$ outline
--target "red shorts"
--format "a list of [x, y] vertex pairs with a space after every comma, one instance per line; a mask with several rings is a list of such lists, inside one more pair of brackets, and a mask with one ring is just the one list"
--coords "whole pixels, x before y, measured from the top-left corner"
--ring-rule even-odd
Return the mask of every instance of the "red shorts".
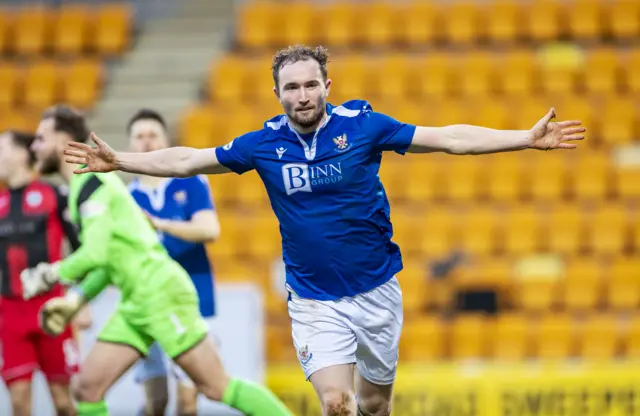
[[0, 345], [2, 352], [1, 375], [7, 385], [20, 380], [30, 380], [34, 370], [40, 370], [50, 382], [68, 384], [71, 376], [78, 371], [80, 357], [76, 341], [71, 326], [67, 328], [64, 333], [56, 337], [49, 336], [40, 329], [38, 321], [39, 310], [45, 302], [61, 293], [51, 293], [28, 301], [11, 298], [2, 298], [0, 305]]

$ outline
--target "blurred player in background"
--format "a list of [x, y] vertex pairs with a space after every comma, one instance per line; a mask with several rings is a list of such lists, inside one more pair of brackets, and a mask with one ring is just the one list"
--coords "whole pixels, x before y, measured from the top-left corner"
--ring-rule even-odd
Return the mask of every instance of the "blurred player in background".
[[[198, 293], [201, 314], [207, 322], [211, 336], [215, 336], [212, 325], [215, 312], [215, 303], [212, 268], [204, 245], [219, 238], [220, 228], [206, 176], [199, 176], [187, 178], [160, 178], [141, 175], [130, 183], [129, 190], [140, 207], [146, 212], [170, 256], [182, 266], [190, 276]], [[157, 342], [151, 348], [147, 357], [137, 367], [136, 381], [144, 383], [147, 397], [146, 406], [146, 415], [164, 415], [168, 400], [167, 381], [167, 361]], [[131, 149], [136, 152], [147, 152], [166, 148], [170, 146], [166, 123], [162, 116], [153, 110], [143, 109], [133, 116], [127, 127]], [[177, 365], [169, 361], [172, 373], [177, 382], [178, 415], [195, 415], [197, 411], [197, 390], [193, 383]]]
[[[393, 241], [389, 203], [378, 175], [383, 152], [412, 153], [444, 152], [449, 154], [470, 155], [530, 149], [567, 149], [576, 147], [571, 141], [582, 139], [584, 130], [578, 121], [553, 122], [553, 108], [529, 130], [508, 131], [465, 125], [441, 127], [421, 127], [401, 122], [373, 110], [367, 101], [355, 100], [336, 106], [327, 103], [331, 82], [327, 73], [327, 53], [325, 49], [296, 46], [279, 51], [273, 59], [274, 91], [286, 114], [277, 116], [266, 122], [263, 129], [245, 134], [216, 149], [171, 148], [142, 154], [116, 152], [94, 135], [95, 148], [75, 142], [66, 152], [68, 162], [89, 164], [76, 172], [105, 172], [115, 170], [165, 177], [234, 172], [240, 174], [255, 169], [264, 183], [279, 223], [283, 242], [283, 256], [287, 271], [288, 304], [294, 342], [302, 368], [318, 394], [325, 415], [389, 415], [398, 357], [398, 348], [403, 319], [402, 296], [396, 275], [403, 267], [400, 249]], [[358, 371], [354, 380], [354, 365]]]
[[289, 416], [290, 412], [270, 391], [252, 382], [230, 377], [225, 372], [213, 342], [208, 336], [208, 326], [200, 314], [196, 290], [189, 276], [179, 264], [170, 258], [145, 215], [137, 205], [120, 178], [114, 174], [72, 175], [77, 166], [64, 163], [62, 155], [69, 142], [84, 142], [88, 135], [84, 117], [67, 106], [56, 106], [43, 114], [33, 146], [37, 159], [37, 165], [41, 173], [60, 173], [69, 184], [69, 211], [71, 221], [79, 227], [81, 246], [62, 262], [40, 264], [22, 272], [23, 296], [27, 299], [45, 291], [59, 282], [71, 285], [84, 278], [79, 284], [68, 291], [66, 296], [52, 299], [45, 304], [40, 324], [50, 333], [59, 333], [76, 312], [110, 283], [121, 291], [121, 300], [115, 312], [99, 334], [96, 342], [83, 364], [75, 393], [80, 415], [104, 416], [109, 414], [104, 398], [108, 389], [136, 362], [147, 355], [152, 344], [157, 341], [165, 352], [182, 368], [205, 396], [253, 416]]
[[62, 258], [64, 238], [68, 239], [73, 248], [77, 248], [78, 244], [75, 230], [66, 218], [66, 197], [64, 190], [38, 180], [33, 169], [35, 158], [30, 149], [34, 139], [32, 134], [14, 131], [8, 131], [0, 134], [0, 181], [8, 186], [0, 192], [0, 290], [1, 294], [0, 311], [3, 321], [0, 325], [0, 341], [2, 345], [2, 375], [11, 396], [14, 416], [31, 415], [31, 381], [34, 370], [40, 370], [47, 379], [54, 405], [59, 415], [71, 415], [76, 413], [69, 391], [70, 377], [77, 371], [79, 356], [77, 346], [71, 328], [66, 327], [60, 337], [53, 337], [43, 332], [38, 325], [39, 309], [50, 299], [65, 294], [62, 285], [53, 285], [50, 291], [28, 301], [23, 300], [20, 274], [25, 268], [33, 267], [42, 262], [56, 262]]

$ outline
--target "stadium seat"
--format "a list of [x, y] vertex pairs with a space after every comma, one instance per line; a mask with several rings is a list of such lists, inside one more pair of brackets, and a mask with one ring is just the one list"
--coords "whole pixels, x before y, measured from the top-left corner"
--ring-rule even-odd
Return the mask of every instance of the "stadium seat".
[[416, 63], [418, 67], [418, 72], [423, 75], [417, 82], [415, 86], [418, 96], [422, 97], [441, 98], [451, 93], [452, 85], [450, 74], [451, 70], [450, 56], [446, 54], [438, 52], [434, 52], [420, 58]]
[[563, 15], [566, 16], [569, 32], [572, 38], [580, 40], [592, 40], [600, 37], [603, 30], [602, 25], [603, 21], [602, 16], [603, 12], [600, 0], [573, 0], [564, 5], [565, 9]]
[[616, 39], [631, 39], [639, 35], [640, 35], [640, 20], [638, 17], [640, 14], [640, 4], [634, 0], [614, 0], [608, 8], [607, 21], [607, 32]]
[[58, 76], [58, 69], [55, 63], [51, 61], [36, 61], [27, 68], [25, 72], [24, 97], [24, 105], [31, 109], [38, 111], [47, 107], [55, 103], [59, 97], [60, 87]]
[[428, 280], [429, 276], [426, 262], [421, 260], [414, 260], [412, 261], [404, 261], [404, 269], [399, 275], [398, 279], [403, 293], [403, 303], [405, 320], [414, 315], [423, 314], [429, 302], [429, 298], [430, 294]]
[[122, 53], [128, 47], [132, 30], [131, 26], [133, 17], [133, 12], [127, 3], [107, 3], [98, 8], [94, 23], [94, 32], [91, 38], [91, 43], [92, 49], [104, 56], [116, 56]]
[[629, 53], [627, 59], [625, 63], [626, 74], [625, 75], [626, 86], [630, 94], [640, 94], [640, 50], [636, 49], [632, 49]]
[[[386, 101], [401, 102], [407, 99], [407, 95], [411, 90], [412, 83], [411, 80], [413, 61], [403, 54], [394, 52], [384, 55], [377, 71], [374, 71], [375, 82], [373, 83], [377, 95]], [[374, 110], [378, 111], [374, 106]]]
[[586, 201], [598, 201], [603, 199], [611, 193], [612, 182], [611, 169], [607, 155], [601, 153], [591, 152], [581, 152], [579, 156], [576, 166], [572, 168], [572, 193], [575, 198]]
[[567, 171], [567, 161], [565, 155], [561, 153], [548, 153], [545, 152], [532, 154], [529, 167], [529, 173], [530, 195], [534, 200], [545, 201], [554, 201], [561, 200], [567, 193], [567, 185], [569, 177]]
[[540, 320], [536, 326], [535, 333], [533, 338], [536, 342], [536, 356], [540, 359], [563, 359], [573, 355], [575, 345], [574, 332], [575, 330], [573, 321], [568, 315], [560, 314], [546, 314]]
[[557, 306], [559, 295], [559, 283], [554, 279], [521, 279], [517, 285], [517, 305], [521, 308], [527, 311], [542, 312], [547, 311]]
[[442, 32], [445, 41], [453, 45], [468, 45], [473, 43], [478, 39], [481, 28], [478, 19], [478, 12], [476, 3], [471, 1], [462, 0], [457, 2], [445, 3], [440, 11], [440, 16], [442, 24]]
[[521, 36], [522, 23], [522, 18], [520, 6], [512, 1], [504, 0], [494, 0], [489, 6], [484, 8], [485, 19], [484, 21], [487, 38], [492, 42], [498, 44], [514, 44]]
[[629, 322], [628, 327], [626, 331], [626, 343], [624, 351], [625, 357], [631, 359], [635, 359], [640, 358], [640, 316], [636, 315], [633, 315]]
[[439, 169], [438, 163], [434, 161], [423, 160], [419, 160], [412, 158], [406, 167], [408, 172], [407, 178], [402, 178], [397, 175], [396, 165], [384, 160], [381, 165], [380, 173], [385, 189], [392, 190], [394, 196], [398, 196], [412, 203], [422, 204], [433, 200], [442, 196], [442, 181], [436, 180]]
[[454, 318], [450, 324], [450, 330], [449, 347], [452, 359], [456, 360], [465, 359], [480, 359], [485, 358], [488, 354], [488, 334], [487, 329], [488, 325], [488, 321], [486, 317], [482, 315], [470, 314], [462, 314]]
[[535, 56], [531, 51], [522, 49], [512, 49], [505, 54], [497, 68], [498, 89], [501, 93], [511, 97], [517, 97], [528, 96], [538, 89], [538, 73], [535, 61]]
[[443, 358], [445, 349], [445, 329], [442, 321], [440, 317], [430, 315], [426, 315], [417, 319], [407, 321], [404, 325], [401, 337], [400, 346], [400, 353], [408, 362], [433, 361]]
[[253, 224], [249, 242], [251, 254], [253, 258], [266, 260], [271, 263], [282, 256], [281, 242], [277, 220], [273, 214], [269, 213], [268, 215], [263, 215], [255, 216], [248, 221]]
[[53, 27], [53, 49], [56, 54], [72, 56], [81, 54], [84, 50], [87, 33], [89, 26], [89, 13], [85, 6], [79, 5], [66, 5], [60, 9], [55, 17]]
[[638, 139], [638, 133], [639, 133], [637, 117], [638, 111], [635, 104], [631, 98], [625, 97], [611, 97], [604, 102], [604, 107], [599, 128], [599, 135], [603, 142], [611, 146], [624, 145], [629, 144]]
[[525, 18], [524, 27], [528, 38], [536, 42], [542, 42], [551, 41], [557, 38], [560, 32], [559, 25], [559, 18], [560, 11], [559, 2], [552, 0], [535, 0], [529, 4], [524, 4], [525, 8], [524, 12]]
[[476, 290], [495, 290], [500, 295], [503, 289], [510, 289], [512, 280], [513, 268], [512, 264], [506, 257], [476, 257], [476, 261], [469, 261], [462, 266], [460, 271], [453, 276], [455, 289], [459, 291]]
[[542, 230], [539, 218], [540, 214], [531, 204], [513, 206], [507, 214], [505, 220], [503, 248], [508, 255], [513, 255], [517, 256], [537, 251], [540, 247]]
[[610, 360], [616, 356], [619, 351], [621, 338], [617, 319], [614, 315], [606, 314], [592, 314], [583, 324], [581, 330], [578, 344], [579, 348], [578, 355], [584, 359], [601, 361]]
[[616, 192], [619, 197], [624, 200], [640, 199], [640, 168], [630, 167], [618, 167], [615, 172], [616, 178]]
[[634, 311], [640, 304], [640, 276], [637, 274], [640, 269], [640, 261], [634, 258], [617, 257], [612, 263], [608, 271], [607, 307], [614, 310]]
[[482, 156], [486, 161], [488, 165], [487, 170], [489, 176], [488, 183], [488, 197], [495, 201], [513, 201], [518, 199], [523, 196], [523, 193], [526, 188], [521, 186], [525, 180], [522, 164], [522, 158], [518, 155], [511, 153], [500, 154], [489, 156]]
[[0, 53], [5, 54], [11, 51], [12, 47], [12, 36], [13, 26], [14, 20], [12, 15], [6, 11], [0, 11]]
[[64, 78], [62, 81], [62, 99], [69, 104], [79, 109], [88, 110], [93, 108], [99, 98], [103, 80], [103, 67], [99, 61], [91, 59], [77, 59], [70, 64], [66, 69]]
[[617, 204], [603, 204], [598, 207], [594, 213], [588, 224], [588, 246], [594, 253], [607, 254], [615, 254], [621, 252], [627, 241], [628, 230], [627, 215], [626, 209], [622, 206]]
[[357, 12], [357, 6], [351, 2], [339, 1], [333, 1], [325, 5], [322, 9], [322, 13], [331, 17], [323, 21], [323, 25], [319, 29], [323, 31], [323, 37], [328, 45], [335, 47], [347, 47], [356, 44], [357, 30], [353, 29], [358, 26], [358, 20], [360, 17]]
[[21, 71], [16, 66], [9, 63], [0, 63], [0, 108], [4, 110], [12, 107], [17, 103], [20, 96], [18, 92], [21, 85]]
[[444, 187], [445, 196], [450, 200], [456, 202], [471, 202], [480, 198], [483, 194], [483, 179], [482, 175], [483, 167], [480, 159], [472, 156], [458, 156], [449, 159], [443, 166], [444, 174], [441, 178], [445, 183]]
[[535, 96], [531, 97], [527, 96], [526, 99], [517, 99], [509, 109], [510, 117], [515, 122], [514, 129], [524, 129], [529, 130], [548, 112], [553, 105], [553, 101], [547, 98], [538, 98]]
[[[473, 98], [471, 100], [473, 110], [468, 114], [469, 118], [469, 123], [495, 129], [510, 129], [512, 126], [511, 121], [509, 118], [509, 102], [494, 95], [483, 99], [479, 97]], [[473, 103], [477, 104], [474, 107]]]
[[[235, 31], [240, 46], [251, 49], [260, 49], [272, 46], [272, 35], [275, 25], [273, 21], [278, 12], [277, 3], [269, 0], [261, 1], [249, 1], [242, 4], [240, 9], [237, 26]], [[306, 27], [301, 34], [304, 38], [304, 33], [311, 28]], [[301, 15], [300, 20], [305, 23], [305, 16]], [[285, 19], [285, 20], [297, 21], [297, 19]]]
[[496, 319], [491, 337], [492, 343], [492, 357], [497, 360], [521, 360], [529, 356], [530, 342], [531, 344], [529, 322], [525, 315], [516, 313], [500, 313]]
[[240, 206], [257, 208], [262, 205], [266, 205], [268, 203], [266, 191], [262, 182], [258, 174], [254, 171], [252, 171], [245, 175], [244, 174], [242, 185], [237, 188], [236, 193]]
[[201, 148], [211, 147], [214, 134], [215, 131], [219, 131], [216, 128], [220, 122], [217, 117], [214, 105], [196, 105], [186, 110], [185, 114], [181, 120], [179, 135], [180, 143], [185, 146]]
[[38, 56], [47, 51], [51, 43], [51, 19], [52, 15], [48, 9], [42, 6], [25, 6], [17, 11], [15, 18], [14, 31], [14, 40], [13, 44], [15, 53], [22, 56], [29, 56], [31, 57]]
[[267, 360], [271, 362], [290, 362], [296, 360], [296, 353], [294, 348], [290, 326], [285, 323], [277, 323], [268, 326], [266, 332], [267, 336], [266, 349]]
[[422, 254], [430, 257], [445, 256], [450, 253], [454, 242], [454, 219], [453, 215], [445, 209], [431, 209], [426, 211], [423, 217], [419, 219], [414, 217], [414, 223], [420, 224], [419, 228], [422, 232], [420, 237], [420, 250]]
[[349, 55], [344, 55], [334, 58], [328, 69], [334, 74], [331, 94], [346, 98], [343, 101], [353, 99], [353, 97], [364, 97], [367, 89], [371, 84], [368, 78], [368, 63], [365, 56], [354, 54]]
[[574, 62], [564, 62], [553, 59], [548, 60], [542, 56], [539, 60], [540, 87], [542, 92], [548, 95], [554, 95], [558, 96], [571, 94], [578, 90], [577, 86], [582, 72], [582, 65]]
[[242, 58], [232, 55], [228, 55], [219, 60], [211, 67], [208, 77], [208, 90], [210, 100], [214, 102], [227, 103], [235, 103], [241, 101], [244, 87], [247, 68]]
[[554, 207], [549, 217], [547, 237], [550, 251], [563, 254], [574, 254], [581, 250], [585, 236], [585, 221], [582, 207], [574, 204], [561, 204]]
[[[258, 25], [259, 29], [256, 36], [257, 44], [247, 46], [264, 48], [265, 45], [280, 46], [290, 45], [298, 43], [303, 44], [316, 44], [320, 43], [320, 37], [317, 29], [321, 23], [319, 19], [321, 15], [318, 13], [314, 13], [314, 4], [307, 1], [293, 1], [287, 3], [286, 6], [277, 2], [271, 2], [265, 6], [263, 5], [264, 10], [258, 7], [258, 11], [262, 13], [251, 20]], [[244, 27], [240, 27], [240, 30], [252, 30], [251, 24]], [[286, 15], [292, 18], [281, 19], [277, 17]], [[240, 35], [250, 37], [253, 35], [247, 34]], [[262, 20], [261, 22], [255, 22], [256, 18]]]
[[409, 1], [406, 8], [401, 11], [398, 26], [400, 42], [412, 47], [423, 47], [433, 44], [438, 34], [438, 28], [437, 23], [438, 13], [435, 5], [431, 2], [427, 2], [419, 0]]
[[40, 113], [26, 110], [21, 111], [13, 110], [3, 112], [0, 115], [0, 126], [4, 130], [12, 129], [24, 131], [35, 131], [38, 125]]
[[468, 253], [479, 255], [487, 255], [496, 252], [497, 228], [497, 223], [498, 219], [497, 215], [491, 207], [486, 205], [479, 205], [467, 211], [463, 217], [460, 229], [461, 233], [460, 244], [460, 248]]
[[456, 67], [455, 76], [455, 90], [460, 94], [464, 96], [475, 97], [481, 97], [489, 95], [496, 90], [495, 81], [495, 71], [494, 64], [495, 58], [492, 54], [484, 52], [472, 52], [465, 55]]
[[565, 308], [569, 310], [582, 312], [592, 310], [599, 306], [604, 290], [602, 276], [602, 265], [598, 260], [592, 257], [578, 257], [569, 262], [566, 267], [566, 272], [562, 284], [562, 303]]
[[370, 47], [386, 47], [397, 44], [400, 38], [400, 26], [401, 22], [399, 16], [402, 11], [395, 3], [384, 0], [379, 0], [363, 6], [367, 9], [362, 11], [368, 18], [362, 19], [356, 27], [360, 27], [360, 43]]
[[614, 50], [610, 48], [597, 48], [588, 52], [585, 68], [585, 73], [584, 84], [586, 91], [592, 94], [615, 94], [618, 87], [618, 79], [620, 70], [618, 56]]

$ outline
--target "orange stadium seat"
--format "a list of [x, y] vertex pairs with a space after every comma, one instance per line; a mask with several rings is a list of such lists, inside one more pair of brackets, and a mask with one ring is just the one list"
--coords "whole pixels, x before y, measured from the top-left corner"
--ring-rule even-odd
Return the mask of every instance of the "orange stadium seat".
[[187, 110], [181, 121], [179, 135], [182, 145], [191, 147], [202, 148], [210, 147], [212, 144], [214, 133], [217, 129], [219, 121], [216, 115], [216, 110], [214, 106], [210, 105], [197, 105]]
[[460, 64], [456, 66], [456, 81], [454, 84], [458, 92], [465, 96], [480, 97], [489, 95], [496, 90], [495, 85], [495, 72], [494, 62], [495, 58], [492, 54], [484, 52], [473, 52], [465, 55]]
[[0, 108], [4, 109], [13, 107], [17, 103], [19, 95], [17, 90], [20, 88], [21, 72], [16, 66], [8, 63], [0, 63]]
[[65, 5], [59, 11], [55, 17], [54, 21], [53, 36], [53, 48], [55, 53], [63, 55], [76, 55], [82, 53], [84, 49], [89, 21], [89, 13], [85, 6], [81, 5]]
[[430, 361], [434, 361], [442, 358], [445, 350], [445, 327], [440, 317], [430, 315], [426, 315], [419, 318], [407, 321], [404, 325], [401, 337], [400, 346], [400, 354], [411, 362]]
[[55, 103], [59, 96], [59, 87], [58, 68], [54, 62], [50, 61], [39, 61], [30, 65], [25, 72], [24, 100], [24, 104], [30, 108], [36, 110], [43, 109]]
[[239, 102], [242, 98], [247, 70], [242, 58], [232, 55], [228, 55], [215, 63], [210, 69], [208, 79], [208, 86], [209, 96], [212, 101], [225, 103], [234, 102]]
[[592, 251], [596, 253], [607, 254], [615, 254], [621, 252], [625, 245], [628, 232], [627, 215], [626, 209], [620, 205], [613, 203], [612, 204], [600, 205], [589, 222], [588, 244]]
[[568, 24], [569, 33], [573, 38], [583, 40], [591, 40], [600, 37], [603, 30], [602, 27], [603, 21], [602, 16], [603, 12], [600, 0], [572, 0], [566, 4], [563, 14]]
[[520, 7], [517, 3], [507, 0], [494, 0], [489, 7], [484, 8], [485, 21], [484, 21], [488, 39], [494, 43], [509, 44], [516, 42], [521, 35], [522, 21], [522, 16]]
[[451, 321], [450, 328], [449, 349], [450, 347], [451, 358], [456, 359], [478, 359], [485, 358], [488, 354], [488, 332], [487, 334], [488, 321], [486, 317], [482, 315], [477, 315], [459, 315]]
[[638, 138], [638, 133], [640, 133], [640, 129], [638, 129], [638, 116], [639, 112], [637, 107], [631, 98], [615, 97], [611, 97], [605, 101], [599, 128], [600, 132], [599, 134], [604, 143], [611, 145], [623, 145], [631, 143]]
[[546, 314], [541, 319], [536, 326], [534, 338], [536, 341], [537, 353], [537, 357], [541, 359], [562, 359], [571, 356], [574, 352], [574, 324], [572, 320], [568, 315], [556, 314]]
[[608, 275], [607, 306], [614, 310], [625, 310], [629, 311], [637, 309], [640, 304], [640, 276], [637, 274], [640, 269], [640, 260], [633, 258], [617, 257], [612, 263], [608, 271]]
[[625, 75], [626, 84], [629, 93], [634, 94], [640, 94], [640, 49], [633, 48], [629, 53], [625, 62], [626, 76]]
[[619, 197], [626, 200], [636, 199], [640, 198], [640, 168], [634, 167], [618, 167], [616, 170], [616, 192]]
[[572, 204], [562, 204], [554, 207], [549, 217], [547, 237], [550, 251], [563, 254], [574, 254], [581, 250], [585, 235], [585, 220], [582, 207]]
[[640, 316], [634, 315], [630, 320], [627, 330], [625, 331], [627, 336], [626, 335], [625, 355], [627, 358], [631, 358], [635, 359], [640, 358]]
[[614, 0], [608, 8], [607, 21], [607, 25], [608, 33], [617, 39], [630, 39], [640, 35], [640, 4], [635, 0]]
[[559, 2], [552, 0], [534, 0], [531, 5], [524, 4], [525, 9], [524, 14], [526, 18], [524, 24], [527, 37], [532, 40], [538, 42], [550, 41], [556, 39], [560, 32], [559, 25], [560, 11]]
[[530, 50], [516, 49], [506, 53], [496, 69], [498, 82], [498, 88], [501, 93], [510, 96], [527, 96], [533, 93], [537, 88], [537, 66], [535, 60], [535, 56]]
[[6, 53], [11, 51], [11, 47], [13, 26], [14, 20], [13, 21], [14, 16], [7, 11], [0, 11], [0, 53]]
[[438, 11], [433, 3], [419, 0], [414, 0], [409, 2], [407, 7], [403, 11], [398, 24], [399, 36], [402, 42], [410, 46], [416, 46], [421, 47], [429, 45], [433, 43], [438, 33], [437, 24]]
[[609, 314], [593, 314], [583, 323], [579, 340], [579, 354], [583, 359], [598, 360], [610, 360], [619, 352], [621, 339], [617, 318]]
[[602, 266], [600, 262], [592, 257], [580, 257], [572, 259], [567, 266], [565, 276], [562, 282], [562, 303], [566, 309], [574, 311], [585, 311], [595, 309], [599, 304], [603, 293]]
[[91, 59], [79, 59], [72, 62], [67, 68], [62, 87], [62, 96], [63, 100], [74, 107], [87, 110], [93, 108], [99, 97], [102, 85], [103, 79], [102, 65], [99, 61]]
[[440, 12], [440, 16], [442, 23], [442, 28], [444, 40], [455, 45], [465, 45], [470, 44], [476, 41], [478, 37], [481, 28], [479, 24], [477, 5], [470, 1], [463, 0], [455, 2], [444, 3]]
[[465, 213], [460, 229], [461, 232], [460, 245], [463, 250], [468, 253], [480, 255], [487, 255], [495, 252], [496, 248], [497, 223], [498, 219], [497, 215], [491, 207], [486, 205], [480, 205], [470, 209]]
[[540, 247], [541, 237], [541, 227], [538, 210], [530, 204], [513, 206], [507, 214], [504, 230], [505, 231], [503, 245], [505, 252], [509, 255], [524, 255], [531, 252], [535, 252]]
[[618, 56], [614, 50], [610, 48], [596, 48], [588, 53], [585, 67], [586, 69], [584, 81], [584, 86], [589, 93], [610, 94], [616, 92], [618, 85], [618, 80], [620, 68]]
[[573, 196], [578, 199], [583, 200], [591, 200], [595, 201], [603, 199], [610, 193], [612, 177], [611, 176], [611, 168], [608, 160], [608, 156], [600, 153], [592, 152], [580, 152], [576, 167], [572, 167], [572, 180]]
[[133, 12], [127, 3], [114, 3], [103, 5], [97, 9], [95, 19], [93, 36], [90, 38], [92, 42], [92, 49], [103, 55], [111, 56], [120, 54], [128, 47], [131, 34], [131, 26], [133, 18]]
[[525, 315], [516, 313], [501, 313], [496, 319], [491, 337], [492, 343], [492, 358], [499, 360], [521, 360], [529, 355], [529, 348], [531, 341], [531, 335], [528, 320]]
[[39, 112], [21, 111], [12, 110], [12, 111], [3, 112], [0, 116], [0, 125], [4, 130], [11, 129], [26, 131], [35, 131], [37, 127], [39, 119]]
[[51, 19], [52, 15], [50, 11], [44, 7], [40, 6], [28, 6], [20, 9], [15, 16], [14, 33], [14, 50], [18, 55], [35, 56], [39, 55], [47, 50], [50, 45], [51, 37]]

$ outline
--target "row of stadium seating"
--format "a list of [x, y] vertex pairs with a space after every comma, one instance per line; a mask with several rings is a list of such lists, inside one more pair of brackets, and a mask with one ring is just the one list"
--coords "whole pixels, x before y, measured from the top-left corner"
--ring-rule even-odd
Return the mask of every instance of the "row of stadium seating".
[[632, 39], [640, 34], [640, 4], [633, 0], [575, 0], [571, 1], [549, 0], [516, 1], [500, 0], [479, 3], [470, 1], [434, 2], [420, 0], [406, 1], [385, 0], [372, 2], [333, 1], [329, 2], [314, 2], [305, 0], [283, 1], [246, 1], [238, 18], [237, 41], [242, 48], [269, 48], [296, 43], [375, 47], [400, 45], [423, 46], [440, 42], [458, 45], [469, 45], [481, 40], [499, 43], [508, 43], [526, 40], [539, 42], [552, 40], [564, 35], [579, 40], [595, 40], [606, 37], [618, 39]]
[[57, 102], [64, 102], [84, 110], [90, 109], [99, 97], [103, 86], [104, 69], [102, 63], [98, 60], [83, 58], [79, 58], [68, 62], [58, 62], [46, 60], [33, 60], [27, 63], [22, 64], [0, 63], [0, 108], [7, 109], [25, 107], [29, 110], [44, 108]]
[[68, 5], [58, 8], [48, 8], [41, 6], [26, 6], [13, 10], [5, 8], [0, 11], [0, 53], [30, 57], [51, 54], [73, 56], [91, 53], [106, 56], [118, 55], [124, 51], [130, 42], [133, 14], [133, 10], [130, 4], [124, 3], [104, 3], [98, 6]]
[[[328, 68], [329, 76], [333, 81], [331, 93], [350, 98], [357, 97], [380, 97], [386, 100], [402, 100], [410, 97], [421, 98], [455, 96], [472, 96], [500, 95], [523, 97], [534, 93], [545, 94], [567, 94], [574, 93], [597, 94], [640, 94], [640, 50], [619, 50], [599, 48], [580, 52], [566, 63], [567, 57], [549, 57], [532, 50], [514, 50], [502, 53], [474, 52], [465, 54], [438, 52], [415, 55], [390, 54], [386, 55], [339, 55], [331, 58]], [[270, 57], [258, 57], [237, 54], [225, 57], [211, 65], [208, 77], [208, 97], [211, 101], [224, 103], [243, 102], [248, 99], [262, 101], [273, 99], [273, 80], [270, 68]]]
[[[527, 358], [550, 359], [562, 359], [572, 357], [590, 359], [609, 359], [622, 356], [632, 358], [640, 357], [640, 316], [633, 316], [629, 319], [611, 314], [591, 314], [585, 317], [575, 317], [569, 314], [548, 313], [539, 317], [516, 313], [512, 314], [502, 314], [495, 318], [478, 315], [461, 315], [448, 321], [432, 314], [417, 319], [405, 321], [400, 343], [400, 356], [403, 361], [414, 362], [426, 362], [445, 359], [459, 360], [480, 358], [502, 360], [519, 360]], [[296, 360], [289, 325], [272, 324], [267, 329], [267, 355], [272, 362]]]

